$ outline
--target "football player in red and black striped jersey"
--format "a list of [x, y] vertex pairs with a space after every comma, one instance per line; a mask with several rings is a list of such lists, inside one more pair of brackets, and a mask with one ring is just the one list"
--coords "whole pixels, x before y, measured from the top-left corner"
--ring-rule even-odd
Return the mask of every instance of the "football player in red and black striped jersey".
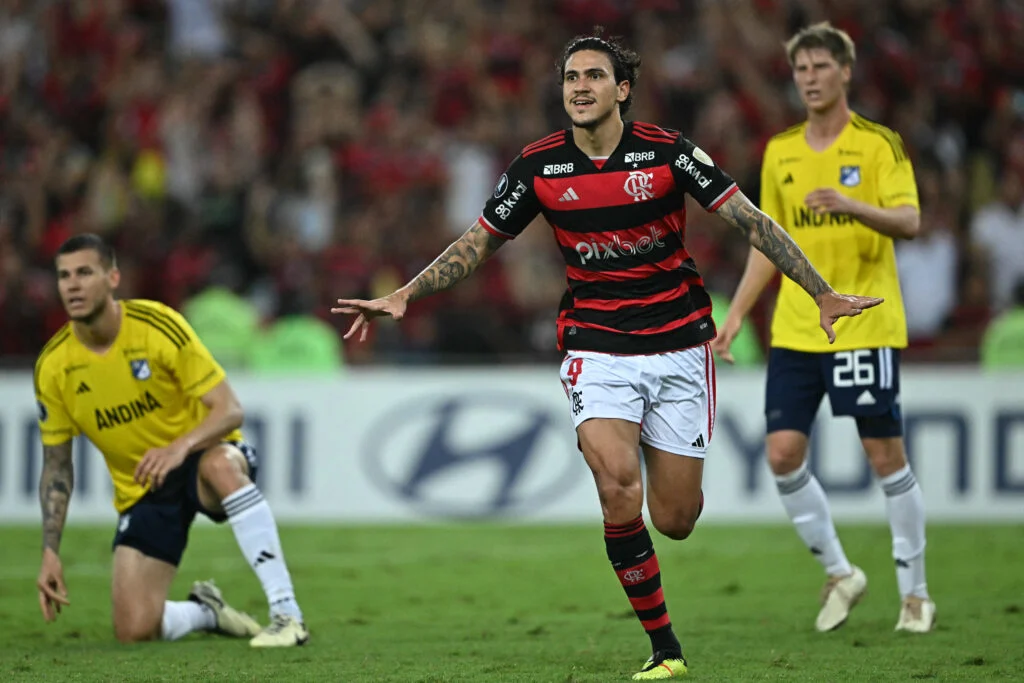
[[813, 297], [820, 311], [819, 322], [830, 341], [834, 339], [833, 322], [881, 303], [881, 299], [836, 294], [815, 270], [798, 247], [774, 221], [756, 208], [703, 150], [676, 131], [622, 118], [629, 109], [641, 58], [617, 42], [594, 35], [576, 37], [565, 47], [560, 64], [563, 104], [573, 125], [526, 146], [502, 174], [479, 219], [428, 267], [395, 293], [373, 300], [339, 299], [331, 312], [358, 315], [345, 337], [365, 339], [370, 320], [382, 315], [401, 320], [410, 302], [449, 288], [470, 275], [505, 242], [516, 237], [540, 213], [547, 219], [566, 261], [567, 285], [558, 316], [558, 343], [566, 355], [560, 371], [583, 455], [595, 478], [604, 517], [607, 554], [638, 617], [650, 637], [653, 653], [634, 680], [673, 678], [686, 672], [686, 662], [667, 613], [657, 558], [642, 515], [644, 492], [637, 449], [642, 448], [647, 468], [647, 505], [653, 526], [673, 540], [689, 536], [704, 504], [701, 484], [705, 452], [711, 443], [715, 413], [715, 373], [709, 343], [715, 336], [710, 300], [694, 261], [686, 249], [686, 193], [738, 229], [783, 272]]

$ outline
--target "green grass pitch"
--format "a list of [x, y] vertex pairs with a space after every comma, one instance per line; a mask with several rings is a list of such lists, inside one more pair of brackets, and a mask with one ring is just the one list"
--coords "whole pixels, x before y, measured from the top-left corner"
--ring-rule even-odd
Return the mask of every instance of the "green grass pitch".
[[[246, 642], [198, 633], [178, 642], [121, 646], [114, 641], [109, 619], [109, 543], [113, 529], [73, 526], [66, 532], [63, 553], [72, 606], [52, 625], [41, 621], [34, 584], [39, 558], [39, 531], [34, 528], [0, 528], [0, 680], [4, 683], [27, 681], [267, 681], [394, 681], [432, 683], [463, 681], [581, 682], [627, 680], [649, 654], [648, 643], [606, 559], [599, 524], [588, 526], [513, 526], [469, 524], [401, 527], [285, 526], [282, 539], [312, 638], [306, 647], [280, 651], [252, 651]], [[938, 630], [924, 637], [893, 633], [899, 606], [886, 526], [845, 526], [840, 529], [848, 553], [869, 575], [869, 592], [842, 630], [820, 635], [812, 629], [822, 577], [816, 562], [804, 551], [792, 529], [780, 526], [748, 527], [704, 524], [684, 543], [655, 536], [670, 612], [690, 663], [689, 681], [992, 681], [1024, 679], [1024, 526], [931, 526], [928, 550], [929, 586], [938, 604]], [[171, 598], [184, 599], [192, 580], [214, 577], [232, 603], [265, 621], [265, 605], [259, 585], [239, 553], [229, 528], [196, 527]]]

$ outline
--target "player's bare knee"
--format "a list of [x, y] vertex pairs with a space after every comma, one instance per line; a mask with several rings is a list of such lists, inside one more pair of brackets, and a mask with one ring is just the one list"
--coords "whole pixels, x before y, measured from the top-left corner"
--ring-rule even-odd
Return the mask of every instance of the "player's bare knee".
[[877, 476], [882, 477], [888, 476], [902, 469], [907, 463], [902, 441], [898, 439], [864, 439], [863, 444], [870, 464]]
[[695, 509], [692, 512], [688, 510], [676, 510], [669, 512], [651, 513], [651, 520], [654, 527], [663, 535], [673, 540], [684, 540], [691, 535], [695, 526], [699, 510]]
[[788, 474], [796, 470], [802, 465], [805, 455], [803, 449], [791, 447], [787, 445], [774, 445], [770, 444], [767, 450], [767, 457], [769, 466], [772, 472], [777, 476]]
[[638, 514], [642, 506], [643, 496], [643, 488], [641, 482], [630, 477], [615, 476], [609, 474], [598, 478], [597, 486], [600, 501], [605, 511], [609, 521], [624, 522]]
[[222, 498], [230, 494], [249, 483], [246, 464], [242, 455], [232, 448], [219, 447], [206, 452], [200, 460], [199, 469], [199, 475], [203, 482]]

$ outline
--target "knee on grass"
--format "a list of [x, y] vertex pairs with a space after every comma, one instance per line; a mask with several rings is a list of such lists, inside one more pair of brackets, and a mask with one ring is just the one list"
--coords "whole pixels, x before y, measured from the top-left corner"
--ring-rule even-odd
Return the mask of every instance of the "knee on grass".
[[161, 639], [161, 619], [140, 615], [133, 615], [115, 620], [114, 627], [115, 636], [119, 642], [124, 644], [157, 640]]

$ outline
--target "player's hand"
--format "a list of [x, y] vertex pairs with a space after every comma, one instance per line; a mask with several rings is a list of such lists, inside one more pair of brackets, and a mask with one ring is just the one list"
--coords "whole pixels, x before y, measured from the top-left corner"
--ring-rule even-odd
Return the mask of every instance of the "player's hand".
[[864, 310], [881, 304], [884, 300], [883, 298], [847, 295], [829, 292], [818, 296], [815, 300], [820, 309], [820, 325], [827, 335], [830, 344], [835, 342], [836, 335], [832, 325], [842, 317], [853, 317], [861, 314]]
[[360, 331], [359, 342], [365, 341], [369, 330], [370, 321], [380, 316], [389, 316], [395, 320], [401, 320], [405, 314], [408, 302], [407, 297], [399, 291], [384, 297], [372, 300], [363, 300], [337, 299], [338, 306], [331, 308], [331, 314], [359, 314], [343, 338], [347, 340]]
[[806, 205], [818, 215], [831, 213], [834, 214], [844, 214], [851, 213], [854, 205], [852, 199], [844, 195], [834, 188], [821, 188], [813, 191], [806, 196], [805, 201]]
[[51, 548], [44, 548], [41, 568], [37, 581], [40, 607], [44, 618], [48, 623], [55, 620], [62, 607], [70, 604], [67, 594], [67, 590], [64, 582], [62, 564], [58, 555]]
[[154, 489], [162, 486], [168, 474], [181, 465], [188, 454], [188, 447], [175, 441], [164, 447], [148, 449], [136, 467], [133, 480], [137, 483], [145, 485], [148, 481]]
[[716, 339], [712, 341], [711, 346], [712, 351], [729, 364], [733, 364], [735, 361], [730, 349], [731, 345], [740, 331], [742, 326], [742, 319], [735, 319], [728, 315], [718, 332]]

